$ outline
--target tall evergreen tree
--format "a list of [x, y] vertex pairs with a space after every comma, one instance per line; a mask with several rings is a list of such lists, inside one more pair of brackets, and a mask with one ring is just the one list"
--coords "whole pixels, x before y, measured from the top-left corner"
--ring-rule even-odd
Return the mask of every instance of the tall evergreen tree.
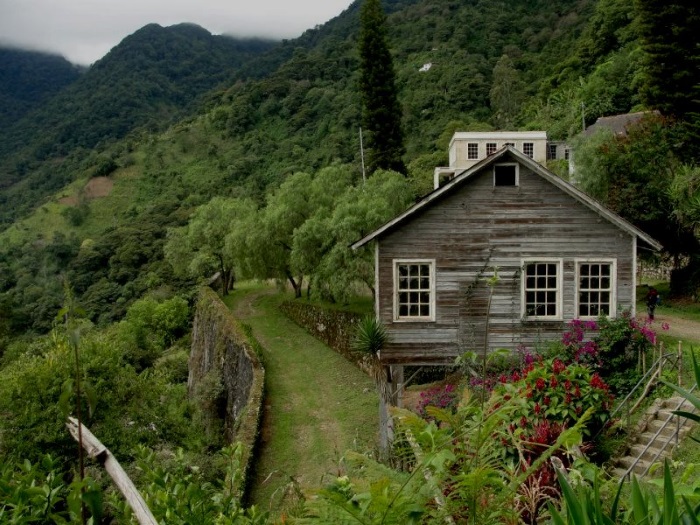
[[521, 79], [518, 71], [515, 67], [512, 60], [509, 56], [504, 54], [499, 60], [493, 70], [493, 80], [490, 95], [491, 108], [493, 112], [493, 120], [497, 128], [506, 130], [515, 128], [517, 119], [526, 96], [524, 83]]
[[644, 102], [650, 107], [658, 110], [666, 116], [674, 118], [682, 122], [686, 128], [685, 153], [692, 150], [695, 158], [685, 158], [686, 161], [693, 160], [697, 161], [700, 153], [697, 143], [700, 138], [700, 127], [698, 123], [700, 116], [700, 48], [699, 44], [700, 26], [700, 8], [695, 0], [636, 0], [638, 23], [643, 41], [646, 55], [644, 79], [641, 92]]
[[366, 132], [368, 150], [368, 168], [371, 173], [379, 168], [393, 170], [406, 174], [406, 168], [402, 158], [405, 152], [403, 131], [401, 125], [401, 108], [398, 101], [392, 57], [388, 48], [386, 32], [386, 18], [379, 0], [366, 0], [361, 8], [360, 19], [361, 25], [359, 39], [359, 50], [361, 66], [360, 77], [360, 85], [363, 109], [362, 114], [363, 127]]

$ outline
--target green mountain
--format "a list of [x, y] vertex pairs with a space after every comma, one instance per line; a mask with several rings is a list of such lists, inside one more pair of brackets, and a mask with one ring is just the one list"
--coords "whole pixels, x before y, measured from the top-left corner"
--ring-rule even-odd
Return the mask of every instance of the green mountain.
[[80, 74], [80, 68], [72, 64], [61, 56], [11, 48], [0, 48], [0, 129], [6, 129], [20, 119], [26, 114], [46, 101], [79, 78]]
[[[334, 163], [343, 164], [360, 176], [358, 68], [357, 43], [359, 4], [355, 3], [334, 20], [278, 45], [213, 37], [200, 28], [185, 25], [166, 28], [150, 25], [130, 36], [62, 93], [7, 132], [0, 158], [0, 217], [4, 229], [0, 241], [0, 318], [4, 312], [13, 333], [29, 330], [46, 331], [63, 297], [62, 277], [66, 277], [93, 320], [106, 323], [119, 318], [131, 302], [150, 289], [181, 286], [161, 253], [168, 227], [184, 224], [192, 210], [215, 196], [247, 196], [264, 203], [267, 193], [293, 172], [313, 172]], [[626, 111], [638, 104], [630, 79], [638, 70], [632, 8], [621, 0], [494, 1], [490, 0], [395, 0], [387, 3], [389, 40], [394, 58], [407, 141], [406, 163], [416, 188], [428, 190], [434, 166], [446, 164], [446, 147], [454, 129], [493, 129], [505, 122], [518, 129], [546, 129], [553, 138], [565, 138], [580, 128], [582, 102], [586, 101], [586, 119], [591, 121], [603, 114]], [[232, 68], [221, 70], [221, 60], [228, 60]], [[237, 59], [227, 59], [232, 48], [237, 48]]]
[[[274, 42], [253, 39], [241, 40], [223, 36], [214, 36], [197, 25], [185, 24], [164, 28], [152, 23], [129, 36], [67, 88], [11, 126], [0, 130], [0, 188], [11, 188], [0, 197], [0, 206], [3, 210], [1, 220], [6, 223], [32, 206], [32, 202], [61, 187], [72, 177], [62, 166], [64, 158], [122, 138], [136, 129], [155, 131], [161, 129], [192, 111], [198, 98], [220, 84], [228, 82], [242, 64], [274, 47]], [[13, 91], [21, 90], [21, 86], [13, 86]], [[21, 203], [15, 197], [21, 194]], [[18, 182], [20, 187], [11, 189]]]

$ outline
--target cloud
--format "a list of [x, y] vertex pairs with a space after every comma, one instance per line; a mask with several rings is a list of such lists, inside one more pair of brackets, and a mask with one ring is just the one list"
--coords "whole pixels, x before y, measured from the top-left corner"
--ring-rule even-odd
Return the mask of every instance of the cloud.
[[185, 22], [195, 23], [216, 34], [227, 34], [246, 37], [255, 36], [279, 38], [294, 38], [306, 30], [337, 16], [350, 5], [351, 0], [261, 0], [252, 2], [240, 0], [109, 0], [0, 0], [0, 44], [35, 50], [49, 51], [60, 54], [75, 63], [88, 64], [100, 58], [125, 37], [149, 23], [157, 23], [164, 26]]

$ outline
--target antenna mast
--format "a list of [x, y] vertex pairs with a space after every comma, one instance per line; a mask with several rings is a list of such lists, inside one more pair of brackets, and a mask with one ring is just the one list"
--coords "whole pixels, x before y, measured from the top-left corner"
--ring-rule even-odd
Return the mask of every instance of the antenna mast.
[[363, 138], [362, 129], [360, 126], [359, 128], [360, 149], [361, 155], [362, 173], [363, 181], [363, 185], [365, 181], [366, 183], [366, 178], [365, 163], [364, 159]]

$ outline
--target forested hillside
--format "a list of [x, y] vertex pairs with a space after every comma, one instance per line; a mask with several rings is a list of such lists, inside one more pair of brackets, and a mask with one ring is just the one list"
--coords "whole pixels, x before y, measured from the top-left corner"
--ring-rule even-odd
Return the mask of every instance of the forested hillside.
[[[184, 224], [192, 210], [215, 195], [247, 197], [261, 205], [267, 192], [295, 171], [314, 172], [333, 163], [347, 164], [357, 178], [360, 172], [357, 30], [359, 25], [357, 3], [339, 17], [279, 46], [214, 37], [199, 27], [183, 25], [165, 29], [152, 24], [131, 35], [64, 92], [5, 133], [0, 160], [5, 187], [0, 194], [1, 211], [6, 230], [0, 259], [4, 269], [0, 289], [13, 332], [46, 329], [63, 296], [59, 275], [67, 275], [94, 320], [110, 321], [122, 315], [129, 303], [158, 283], [175, 283], [170, 266], [161, 260], [166, 228]], [[625, 2], [565, 0], [545, 3], [441, 0], [437, 2], [391, 2], [388, 6], [388, 38], [393, 53], [406, 138], [406, 161], [416, 194], [427, 192], [433, 167], [446, 163], [446, 145], [454, 129], [538, 128], [548, 130], [552, 138], [566, 138], [580, 128], [582, 100], [586, 100], [586, 119], [631, 109], [639, 100], [630, 87], [639, 41], [632, 27], [633, 11]], [[185, 111], [194, 115], [178, 124], [168, 124]], [[202, 99], [206, 87], [221, 86]], [[34, 216], [14, 223], [34, 208]]]
[[65, 58], [55, 55], [9, 48], [0, 48], [0, 129], [5, 130], [31, 110], [44, 103], [48, 99], [79, 78], [80, 68], [68, 62]]
[[[273, 47], [276, 43], [259, 40], [240, 40], [223, 36], [214, 36], [197, 25], [185, 24], [166, 28], [151, 24], [130, 35], [70, 86], [11, 126], [0, 130], [0, 222], [6, 225], [35, 206], [36, 202], [73, 179], [77, 170], [93, 148], [99, 144], [101, 149], [138, 129], [145, 132], [161, 130], [193, 110], [193, 104], [206, 93], [217, 86], [231, 82], [241, 64]], [[101, 169], [108, 172], [108, 166]]]
[[[58, 96], [5, 131], [0, 152], [0, 211], [5, 230], [0, 252], [2, 301], [13, 333], [47, 329], [63, 295], [59, 275], [66, 275], [95, 321], [109, 322], [122, 316], [129, 303], [163, 282], [179, 286], [162, 253], [167, 228], [184, 225], [193, 210], [214, 196], [250, 198], [258, 206], [266, 203], [267, 195], [294, 172], [314, 173], [330, 165], [347, 165], [355, 181], [360, 175], [358, 66], [358, 4], [353, 4], [335, 20], [279, 44], [214, 37], [200, 27], [185, 25], [163, 28], [151, 24], [131, 35]], [[415, 195], [428, 192], [433, 167], [445, 164], [447, 143], [454, 129], [545, 129], [553, 139], [569, 139], [600, 116], [644, 108], [639, 86], [644, 85], [645, 65], [642, 38], [634, 5], [618, 0], [561, 0], [547, 3], [438, 0], [433, 2], [410, 1], [386, 3], [388, 39], [393, 55], [406, 140], [408, 174]], [[187, 112], [191, 116], [174, 124], [174, 119]]]
[[[361, 116], [359, 33], [361, 0], [334, 19], [294, 39], [276, 43], [213, 36], [204, 29], [186, 24], [165, 28], [150, 24], [127, 38], [75, 80], [60, 88], [61, 73], [47, 75], [57, 84], [11, 109], [22, 88], [11, 79], [0, 112], [13, 122], [0, 130], [0, 380], [2, 388], [0, 455], [4, 463], [29, 457], [50, 466], [28, 436], [69, 464], [71, 444], [63, 429], [68, 400], [83, 399], [74, 389], [71, 365], [79, 347], [84, 352], [85, 376], [94, 381], [85, 397], [85, 410], [93, 411], [90, 389], [104, 393], [104, 405], [95, 419], [125, 462], [141, 457], [150, 476], [158, 475], [155, 456], [133, 449], [141, 441], [170, 453], [170, 465], [188, 463], [171, 452], [182, 445], [194, 465], [204, 465], [202, 479], [222, 479], [222, 459], [211, 460], [211, 446], [198, 430], [202, 419], [186, 398], [188, 312], [194, 287], [219, 271], [223, 294], [241, 278], [273, 279], [292, 286], [298, 298], [304, 293], [343, 304], [357, 291], [372, 293], [374, 264], [371, 252], [352, 253], [347, 246], [431, 190], [433, 167], [447, 164], [447, 143], [455, 130], [540, 129], [575, 146], [577, 184], [664, 242], [664, 250], [688, 286], [677, 291], [693, 296], [700, 288], [700, 200], [697, 143], [698, 85], [696, 34], [700, 34], [698, 10], [690, 0], [669, 4], [655, 0], [469, 0], [392, 0], [383, 3], [405, 142], [405, 173], [377, 170], [363, 181], [359, 132]], [[625, 135], [578, 136], [583, 127], [600, 117], [630, 111], [656, 110]], [[203, 401], [216, 400], [218, 385], [214, 379]], [[30, 82], [41, 86], [44, 72]], [[141, 404], [138, 391], [149, 391]]]

